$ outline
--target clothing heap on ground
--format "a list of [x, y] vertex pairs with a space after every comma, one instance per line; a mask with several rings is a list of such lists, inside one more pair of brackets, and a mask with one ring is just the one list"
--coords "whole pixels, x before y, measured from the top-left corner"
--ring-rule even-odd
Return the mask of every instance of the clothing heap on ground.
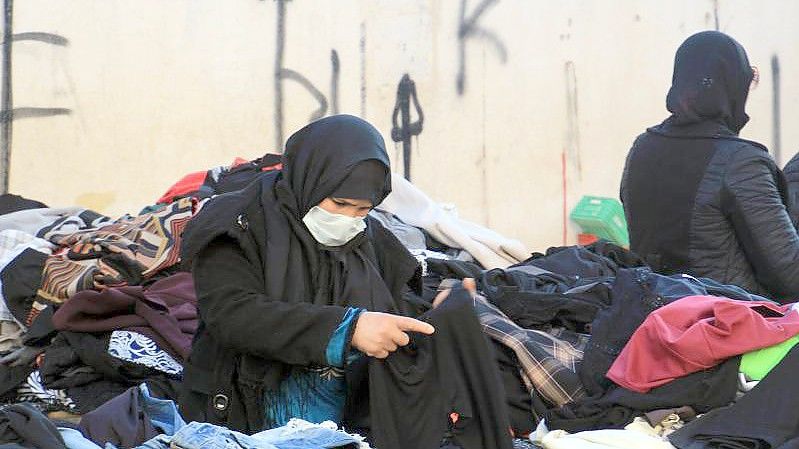
[[[40, 447], [101, 447], [108, 443], [118, 447], [207, 447], [208, 440], [255, 447], [369, 447], [361, 437], [343, 431], [339, 423], [311, 423], [291, 419], [283, 426], [249, 436], [215, 424], [184, 422], [176, 407], [186, 363], [198, 325], [197, 301], [190, 267], [180, 262], [182, 232], [211, 196], [241, 189], [263, 173], [280, 169], [280, 158], [268, 155], [251, 163], [237, 159], [233, 165], [188, 175], [138, 215], [115, 219], [78, 207], [56, 209], [15, 195], [0, 196], [0, 372], [0, 423], [6, 417], [4, 443]], [[462, 291], [444, 306], [425, 315], [438, 329], [437, 339], [414, 338], [413, 350], [369, 369], [370, 386], [375, 400], [373, 423], [403, 423], [371, 437], [383, 442], [382, 447], [405, 447], [408, 441], [436, 448], [455, 433], [466, 447], [510, 447], [504, 397], [497, 366], [483, 363], [493, 351], [482, 331], [469, 295]], [[396, 197], [370, 215], [399, 238], [426, 274], [428, 260], [468, 262], [479, 269], [505, 267], [523, 260], [530, 253], [518, 242], [457, 218], [456, 213], [437, 204], [405, 180], [394, 176]], [[409, 368], [442, 381], [455, 370], [463, 383], [420, 382], [396, 372]], [[430, 308], [420, 291], [404, 294], [413, 308]], [[441, 349], [461, 344], [465, 350], [460, 355]], [[411, 407], [421, 407], [415, 415], [405, 413]]]
[[[400, 177], [394, 177], [394, 193], [371, 214], [418, 259], [421, 277], [418, 289], [404, 291], [404, 298], [438, 329], [434, 338], [414, 337], [412, 345], [369, 367], [372, 424], [381, 447], [437, 447], [443, 438], [450, 447], [510, 447], [509, 427], [516, 447], [535, 444], [548, 448], [620, 447], [695, 448], [752, 447], [786, 449], [799, 446], [799, 419], [788, 398], [795, 387], [790, 373], [799, 368], [799, 310], [792, 304], [781, 304], [734, 286], [683, 274], [661, 275], [626, 249], [601, 241], [586, 247], [558, 247], [529, 257], [521, 244], [457, 218]], [[0, 339], [0, 392], [6, 405], [0, 409], [1, 442], [26, 447], [91, 448], [111, 443], [114, 447], [197, 448], [219, 443], [243, 447], [368, 447], [364, 439], [341, 428], [341, 423], [311, 423], [290, 419], [284, 426], [251, 435], [209, 423], [186, 423], [174, 405], [198, 320], [193, 282], [178, 254], [183, 229], [205, 204], [201, 184], [170, 188], [174, 195], [137, 216], [114, 219], [80, 208], [53, 209], [11, 194], [0, 198]], [[234, 187], [266, 171], [258, 160], [202, 178], [224, 186], [227, 175], [236, 174]], [[465, 276], [476, 279], [479, 293], [474, 295], [457, 285]], [[453, 290], [437, 309], [431, 304], [443, 289]]]
[[[554, 248], [506, 269], [484, 270], [465, 262], [428, 260], [429, 286], [448, 278], [476, 277], [481, 294], [472, 299], [485, 333], [492, 338], [501, 372], [512, 427], [517, 435], [531, 434], [532, 441], [546, 448], [725, 448], [729, 447], [792, 448], [799, 439], [799, 430], [792, 401], [790, 373], [799, 361], [799, 349], [795, 349], [799, 334], [799, 312], [795, 304], [781, 304], [732, 286], [683, 274], [666, 276], [655, 273], [632, 253], [609, 243], [599, 242], [590, 246]], [[430, 288], [426, 293], [429, 299], [436, 293]]]

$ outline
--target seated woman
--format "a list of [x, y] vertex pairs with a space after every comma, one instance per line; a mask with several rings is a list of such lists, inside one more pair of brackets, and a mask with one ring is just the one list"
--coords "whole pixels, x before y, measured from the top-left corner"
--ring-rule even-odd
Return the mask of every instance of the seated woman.
[[672, 85], [667, 97], [667, 108], [673, 114], [661, 124], [649, 129], [636, 140], [628, 155], [621, 186], [621, 193], [630, 232], [632, 250], [640, 255], [657, 271], [667, 274], [682, 272], [740, 286], [752, 292], [783, 301], [799, 300], [799, 237], [786, 207], [788, 197], [783, 175], [763, 145], [737, 137], [748, 120], [744, 105], [757, 71], [749, 65], [746, 53], [739, 43], [723, 33], [708, 31], [690, 36], [676, 52]]
[[391, 192], [389, 161], [380, 133], [366, 122], [355, 117], [342, 115], [320, 119], [297, 132], [287, 140], [282, 171], [264, 174], [245, 189], [213, 198], [190, 224], [184, 234], [183, 259], [192, 265], [201, 321], [185, 371], [180, 407], [185, 419], [218, 424], [248, 433], [283, 425], [292, 417], [315, 422], [330, 420], [341, 423], [347, 407], [362, 412], [358, 393], [367, 357], [383, 358], [410, 341], [407, 332], [433, 333], [433, 326], [402, 315], [412, 314], [411, 306], [402, 300], [402, 292], [416, 271], [416, 261], [393, 235], [366, 214]]

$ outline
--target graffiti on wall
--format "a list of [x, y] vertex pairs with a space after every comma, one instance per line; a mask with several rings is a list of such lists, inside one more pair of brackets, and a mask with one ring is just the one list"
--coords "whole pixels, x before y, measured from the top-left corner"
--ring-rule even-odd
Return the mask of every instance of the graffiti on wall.
[[508, 58], [507, 49], [504, 43], [494, 32], [483, 27], [479, 23], [479, 21], [489, 8], [497, 4], [499, 0], [481, 0], [480, 4], [467, 16], [466, 12], [467, 8], [467, 0], [461, 0], [459, 15], [459, 24], [457, 33], [458, 57], [458, 71], [456, 77], [456, 87], [458, 95], [463, 95], [466, 88], [466, 46], [469, 40], [474, 39], [481, 39], [490, 43], [497, 54], [502, 64], [506, 63]]
[[[284, 122], [284, 105], [283, 80], [292, 80], [304, 88], [318, 103], [318, 108], [310, 114], [310, 121], [316, 120], [326, 115], [329, 106], [328, 99], [309, 79], [297, 71], [285, 67], [283, 62], [285, 51], [286, 37], [286, 4], [290, 0], [276, 0], [277, 6], [276, 48], [275, 53], [274, 78], [274, 92], [275, 108], [274, 115], [275, 137], [275, 150], [282, 151], [284, 140], [283, 134]], [[333, 114], [338, 113], [338, 83], [340, 71], [340, 64], [338, 53], [333, 49], [331, 53], [332, 78], [330, 91]]]
[[[398, 85], [395, 105], [392, 116], [392, 129], [391, 134], [393, 142], [402, 142], [403, 152], [403, 175], [407, 180], [411, 181], [411, 159], [412, 149], [411, 144], [413, 136], [418, 136], [422, 132], [424, 120], [424, 114], [419, 103], [415, 84], [408, 74], [404, 74]], [[417, 120], [411, 121], [411, 104], [413, 105]]]
[[13, 121], [24, 118], [47, 117], [71, 114], [71, 110], [67, 108], [47, 107], [14, 107], [12, 74], [13, 70], [13, 43], [21, 41], [33, 41], [51, 45], [66, 47], [70, 42], [64, 37], [53, 33], [39, 32], [30, 32], [14, 33], [13, 24], [13, 0], [4, 0], [3, 16], [2, 67], [1, 73], [2, 95], [0, 99], [0, 168], [0, 188], [3, 193], [7, 193], [9, 188], [9, 177], [13, 128]]

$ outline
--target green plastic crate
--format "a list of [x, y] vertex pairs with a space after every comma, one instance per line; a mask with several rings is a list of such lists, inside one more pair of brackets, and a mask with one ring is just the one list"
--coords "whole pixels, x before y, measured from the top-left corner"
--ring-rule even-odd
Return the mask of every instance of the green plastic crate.
[[592, 196], [584, 196], [570, 214], [570, 218], [579, 225], [584, 233], [593, 234], [601, 238], [629, 248], [629, 234], [622, 204], [617, 199]]

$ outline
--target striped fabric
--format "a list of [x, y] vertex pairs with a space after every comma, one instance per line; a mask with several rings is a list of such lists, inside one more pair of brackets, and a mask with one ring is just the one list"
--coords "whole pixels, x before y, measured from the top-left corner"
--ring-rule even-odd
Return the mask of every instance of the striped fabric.
[[124, 286], [128, 284], [119, 273], [100, 259], [74, 260], [58, 255], [47, 257], [44, 267], [42, 279], [42, 285], [36, 294], [41, 298], [51, 303], [58, 304], [62, 303], [79, 291], [90, 289], [98, 290], [102, 288]]
[[128, 285], [130, 279], [141, 278], [146, 279], [179, 262], [179, 256], [181, 235], [189, 221], [199, 208], [194, 199], [183, 198], [154, 212], [134, 217], [126, 216], [112, 223], [97, 227], [74, 230], [80, 220], [64, 220], [63, 224], [66, 228], [58, 225], [48, 230], [45, 236], [54, 244], [66, 247], [65, 251], [51, 257], [46, 262], [39, 297], [53, 303], [61, 303], [79, 291], [89, 289], [99, 290], [104, 288]]
[[475, 310], [486, 334], [514, 351], [520, 363], [522, 376], [530, 389], [534, 389], [553, 406], [560, 406], [586, 396], [581, 382], [576, 372], [589, 336], [563, 330], [555, 330], [556, 334], [563, 339], [542, 331], [521, 328], [483, 297], [474, 296]]
[[25, 381], [17, 389], [17, 396], [14, 402], [28, 402], [44, 413], [55, 411], [71, 411], [75, 410], [76, 406], [73, 400], [68, 397], [65, 390], [53, 390], [47, 389], [44, 385], [39, 371], [37, 370], [31, 373]]

